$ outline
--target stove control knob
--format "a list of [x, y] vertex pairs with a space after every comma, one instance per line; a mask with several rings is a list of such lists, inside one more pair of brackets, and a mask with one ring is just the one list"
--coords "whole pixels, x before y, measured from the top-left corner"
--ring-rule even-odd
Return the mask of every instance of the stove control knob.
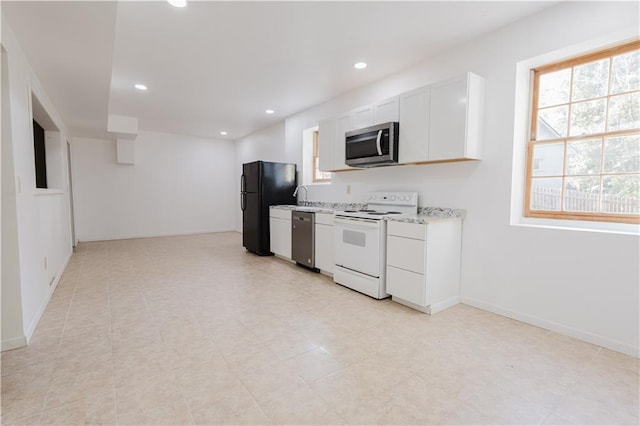
[[396, 196], [395, 195], [391, 195], [393, 196], [390, 196], [391, 201], [395, 201], [396, 200]]

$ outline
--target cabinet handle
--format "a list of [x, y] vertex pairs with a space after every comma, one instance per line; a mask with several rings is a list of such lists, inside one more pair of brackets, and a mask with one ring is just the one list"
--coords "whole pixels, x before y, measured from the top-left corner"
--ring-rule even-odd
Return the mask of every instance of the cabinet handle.
[[383, 131], [381, 130], [379, 130], [377, 135], [376, 142], [377, 151], [379, 156], [382, 156], [381, 143], [381, 138]]

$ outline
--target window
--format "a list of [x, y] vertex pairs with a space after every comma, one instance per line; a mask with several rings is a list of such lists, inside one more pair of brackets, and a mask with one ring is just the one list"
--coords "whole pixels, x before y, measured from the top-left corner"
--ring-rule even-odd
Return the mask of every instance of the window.
[[315, 130], [313, 133], [313, 157], [312, 161], [313, 175], [313, 182], [331, 182], [331, 173], [322, 171], [319, 168], [319, 131]]
[[46, 159], [45, 136], [45, 129], [35, 120], [33, 120], [33, 131], [34, 149], [35, 171], [36, 188], [48, 188], [47, 182]]
[[546, 65], [533, 70], [533, 103], [530, 136], [527, 148], [527, 163], [525, 205], [525, 216], [530, 217], [633, 223], [640, 223], [640, 40], [635, 42], [557, 63]]

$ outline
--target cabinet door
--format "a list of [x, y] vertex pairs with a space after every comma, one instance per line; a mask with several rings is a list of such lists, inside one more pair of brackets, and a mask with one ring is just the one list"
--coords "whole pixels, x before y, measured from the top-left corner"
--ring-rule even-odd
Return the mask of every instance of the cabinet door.
[[290, 260], [292, 256], [291, 253], [291, 248], [292, 246], [291, 241], [292, 239], [291, 220], [281, 220], [282, 224], [281, 225], [281, 230], [280, 234], [281, 236], [282, 256]]
[[358, 129], [368, 127], [374, 124], [374, 114], [372, 105], [367, 105], [353, 110], [352, 115], [352, 129]]
[[387, 266], [387, 292], [393, 296], [424, 307], [428, 306], [425, 282], [425, 276], [409, 271], [391, 266]]
[[429, 108], [430, 104], [429, 93], [429, 87], [424, 87], [401, 94], [399, 100], [400, 125], [399, 132], [399, 162], [404, 163], [421, 162], [428, 161], [429, 157]]
[[334, 162], [335, 138], [335, 119], [331, 118], [319, 122], [319, 169], [322, 171], [330, 171], [334, 170], [335, 160]]
[[346, 114], [340, 116], [335, 119], [334, 136], [334, 161], [333, 170], [342, 170], [349, 169], [345, 162], [345, 155], [346, 151], [345, 144], [345, 133], [352, 129], [351, 120], [351, 114]]
[[425, 242], [421, 240], [406, 238], [391, 235], [387, 235], [387, 265], [392, 266], [417, 273], [421, 274], [425, 274]]
[[315, 263], [316, 267], [326, 272], [333, 274], [334, 269], [333, 246], [333, 227], [329, 225], [319, 224], [316, 223], [315, 228]]
[[430, 110], [429, 143], [429, 160], [432, 161], [465, 158], [465, 152], [467, 115], [467, 75], [459, 78], [436, 84], [430, 86]]
[[397, 96], [378, 102], [374, 105], [374, 117], [373, 124], [379, 124], [389, 122], [394, 122], [399, 121], [399, 98], [400, 97]]
[[270, 217], [270, 249], [274, 254], [281, 255], [282, 251], [280, 242], [281, 240], [281, 225], [282, 220], [274, 217]]

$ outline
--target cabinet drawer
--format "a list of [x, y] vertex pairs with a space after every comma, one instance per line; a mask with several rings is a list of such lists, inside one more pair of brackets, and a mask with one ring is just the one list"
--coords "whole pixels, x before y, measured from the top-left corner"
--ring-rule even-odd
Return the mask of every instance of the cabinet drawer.
[[292, 211], [291, 210], [279, 209], [270, 208], [270, 217], [272, 217], [291, 220], [291, 215]]
[[421, 224], [409, 223], [393, 221], [389, 221], [387, 225], [387, 234], [391, 235], [422, 240], [426, 240], [426, 225]]
[[425, 241], [406, 238], [389, 235], [387, 239], [387, 264], [396, 267], [423, 274], [425, 269]]
[[387, 287], [386, 291], [393, 296], [421, 306], [427, 306], [426, 299], [426, 291], [424, 275], [396, 268], [392, 266], [387, 266]]
[[328, 225], [332, 226], [333, 225], [334, 215], [330, 213], [315, 213], [315, 223], [318, 224]]

